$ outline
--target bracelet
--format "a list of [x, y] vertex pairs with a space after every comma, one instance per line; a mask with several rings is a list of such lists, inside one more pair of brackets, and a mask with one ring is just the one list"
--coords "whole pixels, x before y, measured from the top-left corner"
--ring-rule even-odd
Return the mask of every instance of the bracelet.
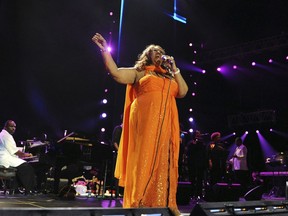
[[100, 49], [101, 52], [107, 52], [109, 50], [105, 49]]
[[173, 71], [174, 76], [175, 74], [179, 74], [180, 73], [180, 69], [178, 67], [177, 69], [174, 73]]

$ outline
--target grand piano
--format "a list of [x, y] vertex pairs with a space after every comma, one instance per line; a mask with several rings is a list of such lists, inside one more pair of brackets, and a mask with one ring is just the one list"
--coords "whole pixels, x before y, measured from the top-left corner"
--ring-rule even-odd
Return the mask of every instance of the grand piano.
[[113, 155], [113, 150], [111, 145], [107, 143], [98, 141], [99, 140], [74, 132], [72, 132], [55, 142], [47, 142], [36, 140], [30, 140], [24, 141], [25, 145], [25, 151], [33, 154], [34, 156], [26, 160], [34, 166], [38, 182], [38, 189], [45, 180], [44, 174], [48, 172], [49, 168], [52, 171], [48, 174], [54, 179], [52, 192], [58, 194], [60, 189], [60, 178], [68, 179], [68, 185], [72, 185], [72, 179], [78, 176], [84, 175], [86, 179], [91, 179], [95, 176], [104, 182], [104, 190], [106, 186], [107, 175], [112, 175], [112, 170], [109, 170]]

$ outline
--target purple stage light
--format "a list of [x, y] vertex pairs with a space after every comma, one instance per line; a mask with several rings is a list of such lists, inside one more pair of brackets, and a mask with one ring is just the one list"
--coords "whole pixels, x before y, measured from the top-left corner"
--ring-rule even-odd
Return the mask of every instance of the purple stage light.
[[107, 116], [107, 114], [106, 113], [102, 113], [101, 116], [102, 118], [106, 118]]
[[107, 104], [108, 100], [107, 99], [103, 99], [102, 102], [103, 104]]
[[268, 62], [270, 63], [273, 63], [273, 60], [271, 59], [270, 58]]
[[219, 72], [221, 72], [222, 68], [221, 70], [221, 67], [218, 67], [217, 70]]
[[259, 130], [256, 130], [257, 135], [259, 132]]
[[206, 70], [202, 70], [202, 73], [205, 74], [206, 72]]
[[257, 64], [254, 62], [252, 62], [251, 65], [254, 66]]
[[247, 131], [245, 131], [246, 136], [249, 132]]
[[237, 66], [235, 65], [233, 65], [233, 69], [237, 69]]
[[193, 133], [194, 130], [191, 128], [189, 130], [190, 133]]
[[265, 158], [270, 157], [271, 157], [271, 156], [276, 154], [276, 152], [266, 139], [264, 137], [261, 133], [258, 132], [257, 134], [259, 141], [260, 144], [262, 148], [263, 154]]
[[105, 132], [107, 130], [105, 128], [101, 128], [101, 132]]
[[193, 122], [194, 120], [191, 116], [189, 119], [189, 122]]
[[196, 94], [194, 91], [192, 94], [193, 97], [197, 95]]

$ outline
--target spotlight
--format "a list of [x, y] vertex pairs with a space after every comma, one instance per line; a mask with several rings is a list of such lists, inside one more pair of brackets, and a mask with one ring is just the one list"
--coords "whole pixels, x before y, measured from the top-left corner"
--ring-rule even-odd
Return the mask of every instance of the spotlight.
[[189, 130], [190, 133], [193, 133], [193, 129], [191, 127]]
[[218, 67], [217, 70], [219, 73], [221, 71], [221, 67]]
[[273, 130], [274, 129], [270, 128], [270, 132], [273, 132]]
[[256, 133], [259, 133], [259, 130], [256, 130]]
[[101, 132], [105, 132], [107, 130], [105, 128], [101, 128]]
[[202, 70], [202, 73], [205, 74], [206, 72], [206, 70]]
[[270, 58], [268, 62], [270, 63], [273, 63], [273, 60], [271, 59]]
[[234, 131], [233, 133], [234, 137], [236, 134]]
[[189, 43], [189, 46], [192, 47], [194, 45], [191, 43]]
[[190, 107], [189, 112], [192, 112], [194, 110], [191, 108]]
[[103, 104], [107, 104], [108, 100], [107, 99], [103, 99], [102, 102]]
[[106, 113], [102, 113], [101, 116], [102, 118], [106, 118], [107, 116], [107, 114]]
[[233, 65], [233, 69], [237, 69], [237, 65]]
[[189, 122], [193, 122], [194, 120], [191, 116], [189, 119]]
[[195, 96], [197, 94], [194, 92], [193, 91], [192, 96]]
[[248, 134], [250, 132], [246, 131], [245, 130], [245, 134]]
[[252, 62], [251, 65], [254, 66], [257, 64], [254, 62]]

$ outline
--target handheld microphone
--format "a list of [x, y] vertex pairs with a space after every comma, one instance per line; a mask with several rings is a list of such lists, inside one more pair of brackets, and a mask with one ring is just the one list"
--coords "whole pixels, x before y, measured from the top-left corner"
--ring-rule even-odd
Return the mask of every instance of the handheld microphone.
[[167, 62], [170, 64], [172, 64], [173, 63], [171, 59], [167, 59], [169, 58], [165, 55], [162, 55], [161, 57], [162, 61]]

